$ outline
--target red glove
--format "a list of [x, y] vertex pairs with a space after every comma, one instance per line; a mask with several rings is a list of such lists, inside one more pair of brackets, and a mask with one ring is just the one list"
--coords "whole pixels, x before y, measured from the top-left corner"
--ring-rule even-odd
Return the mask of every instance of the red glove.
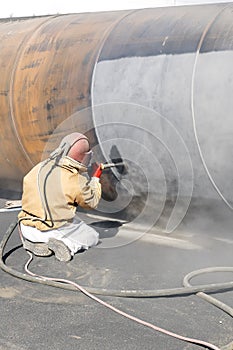
[[97, 166], [97, 167], [92, 175], [92, 177], [95, 177], [100, 178], [100, 177], [102, 174], [103, 168], [102, 167], [102, 163], [98, 165]]

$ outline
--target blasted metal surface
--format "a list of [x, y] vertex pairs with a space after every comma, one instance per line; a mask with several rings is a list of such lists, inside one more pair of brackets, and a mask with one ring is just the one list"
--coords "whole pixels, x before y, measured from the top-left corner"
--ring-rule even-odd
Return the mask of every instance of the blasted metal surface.
[[[114, 144], [124, 158], [129, 160], [130, 176], [126, 177], [122, 188], [128, 188], [128, 203], [133, 196], [137, 198], [140, 214], [145, 207], [144, 216], [139, 219], [146, 222], [149, 229], [153, 224], [167, 232], [171, 232], [178, 227], [187, 231], [215, 230], [217, 225], [221, 232], [225, 230], [230, 236], [233, 222], [232, 188], [232, 155], [233, 143], [232, 139], [233, 125], [231, 116], [233, 108], [231, 95], [233, 77], [232, 64], [232, 42], [231, 38], [232, 18], [232, 3], [219, 6], [187, 8], [163, 9], [158, 13], [146, 9], [129, 15], [116, 26], [103, 46], [95, 72], [92, 94], [93, 98], [93, 116], [96, 130], [103, 153], [108, 157]], [[126, 209], [134, 216], [138, 215], [137, 210], [129, 205]], [[137, 27], [131, 26], [133, 22], [139, 23]], [[172, 20], [168, 20], [172, 15], [176, 16]], [[216, 223], [216, 212], [219, 218]], [[122, 199], [125, 193], [123, 189]], [[113, 41], [117, 44], [112, 46]]]

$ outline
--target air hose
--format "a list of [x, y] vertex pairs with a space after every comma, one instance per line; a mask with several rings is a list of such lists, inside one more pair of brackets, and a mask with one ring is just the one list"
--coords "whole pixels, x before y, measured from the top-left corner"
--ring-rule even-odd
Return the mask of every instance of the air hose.
[[[142, 298], [165, 297], [174, 296], [178, 296], [195, 294], [199, 292], [220, 292], [227, 291], [233, 289], [233, 282], [219, 283], [203, 285], [191, 286], [188, 281], [195, 276], [200, 274], [214, 272], [233, 272], [233, 267], [210, 267], [212, 268], [203, 269], [193, 272], [184, 277], [184, 287], [178, 288], [165, 289], [153, 290], [121, 290], [109, 289], [90, 287], [85, 287], [90, 293], [99, 295], [119, 297]], [[40, 283], [45, 284], [64, 289], [72, 290], [76, 290], [75, 288], [69, 285], [68, 286], [61, 283], [50, 281], [41, 281], [37, 278], [28, 275], [15, 270], [5, 264], [3, 259], [5, 246], [6, 246], [7, 242], [18, 224], [15, 222], [10, 225], [5, 234], [0, 244], [0, 267], [6, 272], [16, 277], [32, 282]]]
[[215, 350], [221, 350], [218, 347], [207, 342], [182, 336], [166, 330], [132, 316], [116, 308], [93, 295], [94, 294], [105, 296], [109, 296], [135, 298], [147, 298], [179, 296], [195, 294], [213, 304], [227, 313], [231, 316], [233, 316], [233, 309], [225, 304], [206, 294], [203, 292], [221, 292], [231, 290], [233, 287], [233, 282], [199, 285], [194, 287], [190, 285], [189, 281], [194, 277], [201, 274], [215, 272], [233, 272], [233, 267], [214, 267], [197, 270], [190, 273], [184, 277], [183, 283], [184, 287], [182, 288], [176, 288], [156, 290], [112, 290], [100, 288], [83, 287], [71, 281], [63, 279], [51, 278], [34, 274], [28, 270], [28, 267], [33, 258], [31, 253], [28, 252], [30, 256], [30, 258], [24, 267], [28, 274], [22, 273], [6, 265], [4, 261], [4, 250], [9, 239], [13, 233], [18, 223], [17, 221], [12, 223], [7, 230], [0, 244], [0, 266], [2, 270], [18, 278], [28, 281], [47, 285], [68, 290], [78, 290], [94, 300], [105, 306], [115, 312], [136, 322], [160, 332], [178, 339], [210, 349]]

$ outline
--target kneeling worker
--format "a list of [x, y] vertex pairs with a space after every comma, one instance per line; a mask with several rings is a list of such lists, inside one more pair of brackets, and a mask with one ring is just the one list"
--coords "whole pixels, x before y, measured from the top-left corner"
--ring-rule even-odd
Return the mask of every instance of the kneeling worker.
[[56, 258], [61, 261], [69, 261], [75, 253], [82, 249], [87, 249], [97, 244], [99, 239], [98, 233], [92, 228], [76, 217], [76, 210], [77, 206], [87, 209], [93, 209], [97, 207], [101, 197], [101, 185], [99, 181], [102, 171], [99, 165], [91, 178], [88, 177], [87, 170], [92, 154], [87, 137], [79, 133], [72, 133], [64, 138], [57, 149], [51, 154], [49, 158], [33, 167], [29, 173], [24, 177], [23, 185], [22, 210], [18, 215], [24, 248], [29, 251], [38, 256], [48, 256], [54, 253]]

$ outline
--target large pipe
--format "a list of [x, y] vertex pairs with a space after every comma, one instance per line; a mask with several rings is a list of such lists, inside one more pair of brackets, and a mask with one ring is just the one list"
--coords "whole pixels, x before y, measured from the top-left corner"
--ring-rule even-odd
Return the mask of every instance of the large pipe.
[[[149, 228], [155, 224], [170, 233], [182, 223], [181, 227], [209, 227], [214, 219], [216, 230], [228, 230], [232, 224], [233, 194], [232, 185], [233, 163], [233, 121], [232, 117], [233, 65], [233, 3], [191, 6], [100, 13], [64, 15], [0, 21], [0, 96], [1, 138], [0, 169], [1, 187], [21, 188], [23, 175], [52, 149], [68, 131], [77, 130], [87, 133], [99, 159], [124, 158], [129, 164], [129, 171], [124, 176], [115, 172], [115, 176], [120, 182], [118, 186], [119, 199], [107, 204], [103, 201], [102, 210], [139, 223], [146, 222]], [[104, 193], [108, 192], [110, 181], [108, 177], [103, 185]], [[201, 219], [197, 223], [196, 212]]]

